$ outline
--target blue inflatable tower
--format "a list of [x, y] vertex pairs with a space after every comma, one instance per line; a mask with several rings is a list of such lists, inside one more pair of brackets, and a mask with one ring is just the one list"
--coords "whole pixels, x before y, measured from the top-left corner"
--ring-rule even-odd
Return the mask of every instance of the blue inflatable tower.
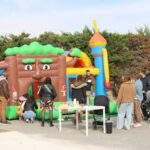
[[[107, 52], [106, 47], [105, 47], [107, 43], [107, 41], [99, 34], [97, 28], [95, 20], [94, 23], [95, 32], [89, 43], [89, 45], [91, 48], [93, 57], [95, 58], [95, 68], [98, 68], [99, 70], [99, 75], [96, 76], [95, 85], [96, 83], [96, 93], [94, 94], [99, 95], [106, 95], [106, 90], [107, 84], [109, 87], [110, 83], [109, 85], [109, 78], [106, 84], [106, 80], [105, 77], [108, 78], [109, 74], [108, 65], [108, 58], [107, 53], [103, 54], [105, 49], [105, 52]], [[105, 54], [105, 58], [104, 60], [104, 56]]]

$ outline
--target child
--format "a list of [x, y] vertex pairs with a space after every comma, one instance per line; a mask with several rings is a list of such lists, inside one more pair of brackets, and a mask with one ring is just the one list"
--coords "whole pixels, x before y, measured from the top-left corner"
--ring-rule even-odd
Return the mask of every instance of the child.
[[19, 98], [19, 104], [17, 108], [17, 115], [19, 116], [19, 120], [21, 120], [23, 116], [23, 114], [24, 106], [26, 102], [29, 97], [29, 94], [27, 93], [23, 95]]

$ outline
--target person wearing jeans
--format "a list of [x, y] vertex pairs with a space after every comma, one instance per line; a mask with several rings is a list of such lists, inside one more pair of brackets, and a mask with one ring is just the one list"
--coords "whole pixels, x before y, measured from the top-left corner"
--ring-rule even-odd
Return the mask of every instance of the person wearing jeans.
[[36, 113], [33, 111], [26, 111], [24, 112], [24, 116], [26, 119], [27, 124], [29, 121], [30, 118], [32, 123], [33, 122], [36, 116]]
[[26, 102], [25, 101], [24, 110], [24, 118], [25, 118], [27, 123], [28, 123], [30, 119], [31, 123], [33, 123], [36, 116], [35, 109], [38, 109], [38, 107], [35, 100], [34, 96], [29, 96]]
[[[129, 130], [130, 128], [132, 118], [132, 114], [133, 106], [134, 96], [136, 92], [133, 82], [131, 81], [129, 77], [125, 76], [124, 77], [124, 81], [121, 86], [119, 90], [118, 96], [117, 99], [118, 110], [117, 123], [117, 129], [122, 129], [124, 126], [126, 130]], [[124, 121], [125, 119], [125, 123]]]
[[133, 103], [129, 102], [131, 103], [121, 103], [118, 113], [117, 122], [117, 127], [118, 129], [122, 129], [124, 125], [125, 129], [130, 129], [131, 119], [132, 121], [132, 114], [131, 116], [133, 109]]

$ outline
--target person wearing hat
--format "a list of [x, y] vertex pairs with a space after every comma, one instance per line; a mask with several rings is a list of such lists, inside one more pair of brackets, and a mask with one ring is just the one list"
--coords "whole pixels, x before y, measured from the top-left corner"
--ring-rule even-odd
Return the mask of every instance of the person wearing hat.
[[4, 124], [8, 124], [8, 121], [6, 119], [6, 112], [5, 114], [7, 106], [8, 105], [9, 93], [9, 89], [7, 79], [8, 75], [5, 71], [0, 77], [0, 122]]

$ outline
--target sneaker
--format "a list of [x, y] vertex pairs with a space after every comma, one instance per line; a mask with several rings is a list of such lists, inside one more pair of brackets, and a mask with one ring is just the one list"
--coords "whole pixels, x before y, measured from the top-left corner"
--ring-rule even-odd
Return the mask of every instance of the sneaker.
[[130, 127], [126, 128], [128, 127], [123, 127], [123, 129], [128, 131], [129, 129], [130, 131]]
[[137, 128], [142, 126], [142, 124], [138, 123], [137, 122], [134, 126], [134, 128]]
[[31, 119], [31, 123], [34, 123], [34, 119], [32, 117]]
[[122, 128], [115, 128], [118, 130], [124, 129]]
[[130, 126], [133, 127], [134, 127], [135, 124], [133, 123], [132, 122]]
[[29, 119], [26, 119], [26, 123], [29, 123]]

